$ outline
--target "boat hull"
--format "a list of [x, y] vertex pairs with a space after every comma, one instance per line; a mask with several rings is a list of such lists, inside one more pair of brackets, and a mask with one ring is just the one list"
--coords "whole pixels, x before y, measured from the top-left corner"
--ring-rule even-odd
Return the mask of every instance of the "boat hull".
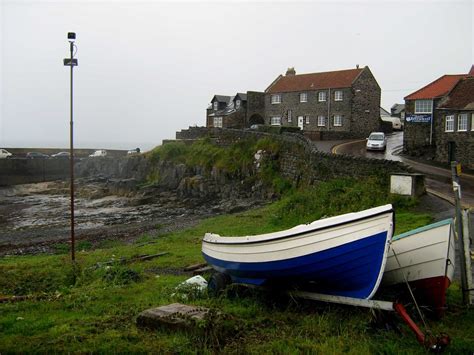
[[309, 225], [299, 226], [289, 230], [268, 235], [236, 238], [208, 235], [203, 242], [203, 255], [207, 262], [218, 271], [229, 275], [234, 282], [258, 285], [275, 286], [303, 285], [309, 283], [320, 293], [359, 298], [370, 298], [375, 292], [381, 279], [393, 226], [393, 212], [390, 205], [384, 209], [374, 209], [374, 215], [367, 213], [360, 215], [351, 213], [349, 218], [336, 218], [313, 222]]
[[389, 252], [382, 284], [387, 286], [392, 285], [409, 283], [418, 298], [417, 300], [421, 305], [431, 307], [438, 316], [442, 316], [446, 306], [446, 291], [450, 285], [454, 275], [455, 259], [455, 249], [453, 233], [452, 219], [447, 219], [394, 237]]

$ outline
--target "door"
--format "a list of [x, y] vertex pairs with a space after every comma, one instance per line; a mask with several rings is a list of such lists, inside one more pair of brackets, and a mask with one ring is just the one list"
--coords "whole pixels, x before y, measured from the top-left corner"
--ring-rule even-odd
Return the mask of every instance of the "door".
[[449, 141], [448, 144], [448, 162], [456, 161], [455, 160], [455, 153], [456, 145], [454, 141]]
[[302, 131], [304, 128], [304, 117], [302, 116], [298, 116], [298, 126]]

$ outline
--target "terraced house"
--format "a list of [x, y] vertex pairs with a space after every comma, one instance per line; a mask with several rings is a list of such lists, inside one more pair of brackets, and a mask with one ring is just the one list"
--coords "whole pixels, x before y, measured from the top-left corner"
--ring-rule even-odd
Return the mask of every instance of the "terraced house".
[[[298, 127], [308, 136], [313, 139], [355, 138], [366, 137], [371, 132], [380, 128], [380, 115], [379, 111], [381, 90], [373, 75], [368, 67], [361, 68], [357, 67], [353, 69], [297, 75], [294, 68], [289, 68], [285, 75], [279, 75], [267, 88], [264, 92], [249, 92], [232, 96], [215, 95], [211, 101], [211, 105], [207, 108], [207, 127], [224, 127], [245, 128], [257, 123], [273, 126], [289, 126]], [[236, 104], [241, 99], [240, 106]]]
[[446, 163], [455, 160], [472, 169], [474, 168], [474, 86], [474, 65], [468, 74], [458, 74], [444, 75], [420, 89], [405, 97], [406, 122], [404, 136], [404, 151], [409, 154], [420, 155]]

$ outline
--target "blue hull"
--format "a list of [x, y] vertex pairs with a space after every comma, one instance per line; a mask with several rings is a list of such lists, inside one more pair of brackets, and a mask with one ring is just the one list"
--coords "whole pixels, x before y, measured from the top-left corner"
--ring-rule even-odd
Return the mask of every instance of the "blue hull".
[[257, 285], [303, 285], [310, 282], [317, 292], [335, 295], [365, 299], [369, 297], [377, 286], [385, 259], [385, 253], [387, 241], [387, 232], [383, 232], [353, 242], [312, 254], [289, 259], [267, 262], [231, 262], [213, 258], [203, 253], [204, 259], [217, 270], [231, 276], [233, 282]]

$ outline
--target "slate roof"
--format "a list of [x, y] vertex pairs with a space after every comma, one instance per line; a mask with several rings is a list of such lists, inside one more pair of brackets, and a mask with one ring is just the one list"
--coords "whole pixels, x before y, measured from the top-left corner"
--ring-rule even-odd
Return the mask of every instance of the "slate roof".
[[438, 98], [444, 96], [456, 85], [458, 81], [466, 76], [466, 74], [458, 74], [454, 75], [444, 75], [422, 88], [412, 93], [404, 98], [406, 100], [410, 100], [431, 99]]
[[216, 100], [219, 102], [223, 102], [227, 103], [233, 98], [232, 96], [218, 95], [214, 95], [213, 99], [210, 101], [213, 102]]
[[247, 94], [245, 93], [237, 93], [235, 97], [238, 97], [236, 96], [241, 97], [239, 98], [243, 101], [247, 101]]
[[309, 91], [321, 89], [336, 88], [343, 88], [350, 87], [354, 81], [365, 68], [358, 68], [356, 69], [351, 69], [335, 71], [324, 72], [284, 76], [280, 75], [265, 91], [267, 93], [279, 93], [299, 91]]
[[398, 114], [405, 109], [405, 104], [399, 104], [397, 103], [395, 104], [390, 108], [395, 111], [392, 113], [397, 114]]
[[474, 77], [470, 76], [463, 79], [459, 80], [458, 84], [454, 87], [447, 97], [447, 101], [439, 106], [439, 108], [449, 109], [470, 110], [474, 110]]
[[380, 116], [391, 116], [391, 113], [385, 110], [384, 108], [380, 107]]

